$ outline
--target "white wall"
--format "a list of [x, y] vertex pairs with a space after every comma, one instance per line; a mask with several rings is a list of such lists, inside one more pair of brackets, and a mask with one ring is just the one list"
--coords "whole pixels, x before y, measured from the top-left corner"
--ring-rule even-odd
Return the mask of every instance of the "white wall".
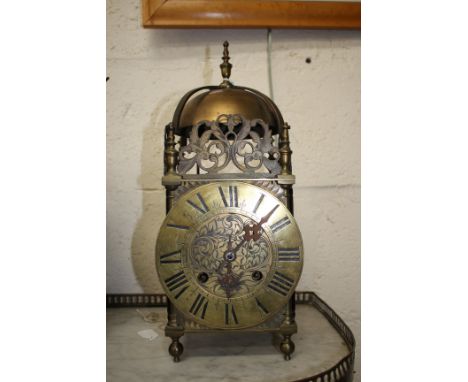
[[[170, 119], [178, 101], [188, 89], [209, 84], [218, 84], [221, 80], [219, 68], [223, 40], [229, 40], [233, 67], [231, 79], [237, 84], [253, 87], [269, 95], [267, 61], [267, 30], [144, 30], [140, 24], [140, 0], [107, 0], [107, 74], [110, 78], [107, 85], [107, 293], [162, 292], [154, 266], [154, 246], [159, 227], [164, 217], [165, 195], [161, 185], [162, 167], [163, 128]], [[347, 31], [294, 31], [272, 30], [272, 66], [274, 98], [286, 121], [290, 123], [293, 154], [293, 168], [297, 178], [295, 189], [295, 214], [301, 228], [306, 252], [304, 271], [298, 289], [315, 291], [337, 311], [352, 329], [359, 343], [360, 333], [360, 33]], [[356, 365], [359, 370], [359, 351]]]

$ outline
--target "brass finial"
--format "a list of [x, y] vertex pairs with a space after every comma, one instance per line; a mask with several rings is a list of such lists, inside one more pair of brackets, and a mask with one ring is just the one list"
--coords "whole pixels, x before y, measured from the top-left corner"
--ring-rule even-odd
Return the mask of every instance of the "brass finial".
[[223, 84], [228, 85], [226, 84], [230, 84], [229, 80], [231, 73], [232, 64], [228, 62], [230, 58], [229, 56], [229, 52], [228, 48], [229, 44], [226, 40], [223, 45], [224, 47], [223, 55], [222, 60], [223, 58], [223, 62], [220, 66], [223, 79]]

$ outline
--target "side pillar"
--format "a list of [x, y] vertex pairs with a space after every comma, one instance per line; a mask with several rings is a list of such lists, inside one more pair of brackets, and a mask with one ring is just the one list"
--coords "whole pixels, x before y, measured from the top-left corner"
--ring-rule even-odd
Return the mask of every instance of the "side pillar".
[[[292, 167], [291, 160], [292, 150], [290, 149], [289, 132], [290, 127], [286, 122], [279, 134], [279, 147], [281, 172], [278, 178], [278, 182], [283, 189], [287, 207], [294, 216], [293, 191], [292, 185], [293, 186], [295, 178], [292, 174]], [[285, 308], [285, 318], [280, 328], [283, 339], [280, 345], [280, 350], [284, 355], [284, 360], [290, 360], [291, 356], [295, 349], [295, 345], [291, 338], [292, 334], [297, 333], [297, 325], [295, 321], [295, 294], [294, 292]]]
[[[162, 182], [166, 189], [166, 215], [170, 210], [174, 203], [174, 196], [175, 192], [181, 183], [181, 179], [177, 172], [178, 156], [178, 152], [175, 147], [176, 146], [174, 130], [172, 124], [168, 124], [165, 129], [165, 140], [164, 163], [164, 174]], [[165, 330], [165, 335], [173, 340], [172, 341], [169, 347], [169, 353], [173, 358], [174, 362], [179, 362], [183, 351], [183, 346], [179, 341], [180, 337], [182, 337], [184, 333], [184, 327], [178, 322], [176, 309], [168, 299], [167, 302], [167, 313], [168, 321]]]

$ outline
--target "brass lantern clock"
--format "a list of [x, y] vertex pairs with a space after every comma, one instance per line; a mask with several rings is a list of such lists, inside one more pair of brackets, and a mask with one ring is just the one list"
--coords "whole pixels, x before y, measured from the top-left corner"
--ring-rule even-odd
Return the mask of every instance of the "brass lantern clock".
[[179, 102], [172, 121], [165, 129], [164, 175], [162, 181], [166, 189], [166, 217], [160, 229], [156, 246], [156, 267], [162, 285], [168, 298], [168, 322], [164, 333], [173, 340], [168, 350], [175, 362], [179, 361], [184, 348], [178, 339], [186, 333], [199, 333], [233, 331], [267, 332], [282, 335], [280, 349], [286, 360], [290, 359], [295, 347], [291, 337], [296, 332], [294, 292], [302, 271], [303, 261], [303, 246], [300, 232], [293, 215], [293, 200], [292, 187], [295, 179], [292, 174], [289, 129], [276, 105], [265, 95], [253, 89], [233, 85], [229, 79], [232, 65], [229, 61], [228, 43], [225, 41], [222, 68], [223, 82], [218, 86], [208, 86], [191, 90]]

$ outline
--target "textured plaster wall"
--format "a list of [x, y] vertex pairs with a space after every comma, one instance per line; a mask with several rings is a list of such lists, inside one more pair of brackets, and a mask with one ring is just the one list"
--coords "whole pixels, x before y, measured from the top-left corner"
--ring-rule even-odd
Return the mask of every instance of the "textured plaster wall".
[[[163, 128], [170, 119], [178, 101], [188, 89], [220, 82], [219, 66], [223, 40], [229, 40], [233, 66], [232, 79], [234, 83], [248, 86], [269, 94], [267, 56], [267, 30], [144, 30], [140, 25], [140, 0], [107, 0], [107, 74], [110, 78], [107, 87], [107, 293], [162, 292], [154, 267], [154, 249], [157, 233], [164, 216], [164, 191], [161, 185], [162, 167]], [[273, 30], [272, 35], [272, 70], [274, 99], [291, 127], [294, 172], [297, 178], [295, 189], [295, 214], [301, 228], [306, 252], [304, 271], [298, 289], [315, 291], [331, 305], [351, 327], [359, 342], [360, 332], [360, 32], [316, 31], [291, 31]], [[359, 352], [356, 366], [359, 371]]]

